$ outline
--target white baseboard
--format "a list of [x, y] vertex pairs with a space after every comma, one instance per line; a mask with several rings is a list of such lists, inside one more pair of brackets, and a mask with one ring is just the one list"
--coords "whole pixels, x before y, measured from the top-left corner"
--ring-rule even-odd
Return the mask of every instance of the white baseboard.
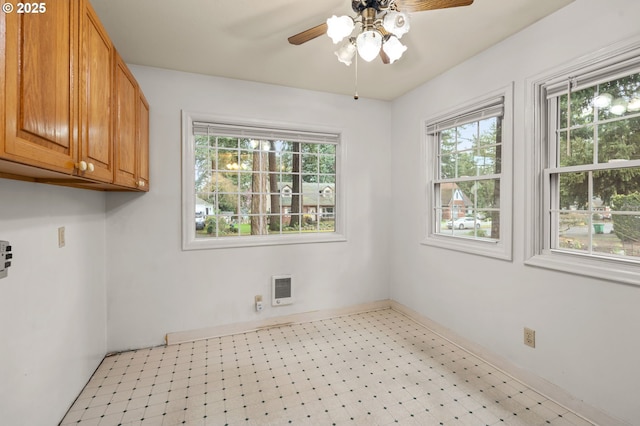
[[553, 401], [581, 416], [595, 425], [618, 426], [631, 426], [631, 425], [604, 412], [574, 397], [565, 390], [538, 376], [517, 366], [487, 349], [457, 334], [434, 321], [395, 301], [390, 301], [390, 308], [401, 313], [432, 331], [455, 345], [477, 357], [517, 380]]
[[259, 329], [280, 326], [288, 324], [301, 323], [337, 317], [357, 313], [390, 308], [392, 302], [388, 299], [342, 308], [321, 310], [295, 314], [241, 323], [224, 325], [189, 331], [174, 332], [166, 334], [165, 339], [167, 345], [177, 344], [187, 342], [248, 332]]

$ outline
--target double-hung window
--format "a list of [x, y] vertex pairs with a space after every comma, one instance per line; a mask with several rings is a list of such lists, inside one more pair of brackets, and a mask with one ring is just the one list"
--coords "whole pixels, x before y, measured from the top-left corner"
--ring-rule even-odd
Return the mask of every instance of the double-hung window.
[[341, 214], [343, 197], [338, 178], [338, 168], [340, 157], [339, 133], [292, 129], [276, 125], [231, 122], [204, 117], [197, 117], [184, 113], [185, 130], [183, 150], [183, 245], [185, 249], [309, 242], [335, 241], [343, 239], [344, 227]]
[[480, 100], [426, 122], [426, 166], [428, 186], [426, 244], [506, 259], [511, 259], [511, 141], [512, 137], [511, 112], [511, 88], [507, 88]]
[[537, 209], [539, 220], [534, 241], [538, 244], [529, 263], [632, 283], [640, 283], [640, 150], [640, 61], [637, 48], [599, 61], [592, 61], [585, 67], [572, 69], [534, 85], [538, 99], [537, 130], [539, 187]]

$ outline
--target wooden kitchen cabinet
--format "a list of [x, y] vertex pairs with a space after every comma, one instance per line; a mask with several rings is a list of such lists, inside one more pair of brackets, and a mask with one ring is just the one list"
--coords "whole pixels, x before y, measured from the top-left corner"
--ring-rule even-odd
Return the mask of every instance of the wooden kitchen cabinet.
[[114, 140], [115, 154], [115, 174], [114, 183], [133, 188], [137, 187], [137, 135], [136, 126], [137, 104], [137, 84], [134, 78], [116, 51], [115, 58], [115, 71], [114, 75], [115, 89], [115, 115], [114, 128], [115, 136]]
[[78, 3], [70, 1], [47, 2], [47, 13], [31, 15], [25, 14], [0, 14], [3, 21], [4, 44], [2, 53], [4, 78], [4, 104], [3, 137], [0, 143], [0, 156], [11, 161], [69, 174], [73, 173], [78, 154], [77, 136], [78, 84], [76, 77], [78, 73]]
[[137, 129], [138, 151], [138, 189], [145, 191], [149, 191], [149, 105], [144, 95], [141, 90], [138, 90], [138, 109], [137, 113], [138, 121]]
[[115, 55], [115, 72], [114, 76], [115, 92], [115, 113], [114, 130], [115, 168], [114, 183], [120, 185], [141, 190], [148, 191], [148, 182], [149, 178], [148, 165], [149, 124], [148, 120], [149, 112], [148, 104], [135, 79], [126, 65], [116, 50]]
[[88, 1], [82, 1], [83, 8], [81, 12], [81, 49], [80, 62], [79, 133], [80, 145], [78, 161], [86, 163], [88, 168], [83, 172], [80, 166], [77, 171], [87, 177], [104, 182], [112, 182], [114, 177], [113, 158], [112, 111], [113, 95], [113, 61], [114, 49], [111, 41]]
[[0, 131], [0, 177], [12, 178], [101, 190], [148, 190], [148, 104], [145, 115], [141, 114], [140, 99], [144, 99], [135, 79], [119, 56], [88, 0], [51, 0], [46, 3], [46, 12], [38, 14], [0, 14]]

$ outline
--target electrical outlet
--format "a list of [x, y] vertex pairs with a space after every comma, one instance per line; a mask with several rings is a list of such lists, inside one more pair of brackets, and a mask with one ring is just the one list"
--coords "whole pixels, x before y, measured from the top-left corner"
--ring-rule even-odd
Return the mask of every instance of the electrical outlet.
[[262, 295], [256, 295], [254, 299], [255, 299], [255, 308], [256, 312], [261, 312], [263, 309], [263, 302]]
[[64, 226], [58, 228], [58, 242], [59, 248], [61, 248], [65, 246], [65, 228]]
[[533, 348], [535, 348], [535, 330], [524, 327], [524, 344]]

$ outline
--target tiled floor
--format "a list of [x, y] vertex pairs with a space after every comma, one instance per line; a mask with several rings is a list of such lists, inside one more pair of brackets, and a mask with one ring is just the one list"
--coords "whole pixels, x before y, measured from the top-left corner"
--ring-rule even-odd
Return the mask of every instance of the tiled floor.
[[105, 359], [63, 420], [61, 425], [280, 425], [291, 424], [314, 425], [530, 425], [591, 425], [586, 421], [397, 312], [389, 309], [175, 345], [121, 353]]

